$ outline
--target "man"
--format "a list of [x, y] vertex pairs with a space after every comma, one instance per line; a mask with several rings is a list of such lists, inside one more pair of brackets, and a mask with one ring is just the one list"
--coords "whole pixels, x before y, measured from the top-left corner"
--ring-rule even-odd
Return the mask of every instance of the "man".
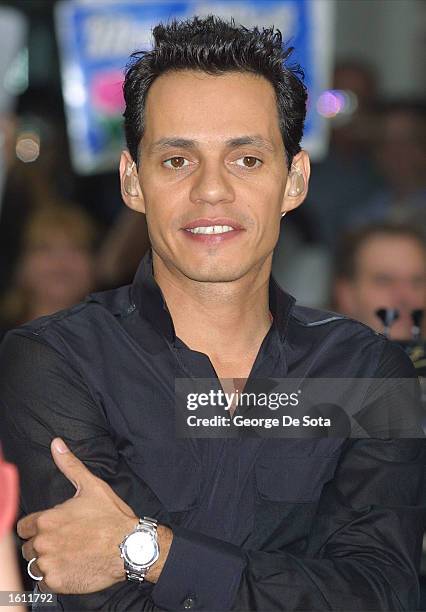
[[[415, 609], [418, 595], [417, 575], [424, 511], [418, 504], [423, 474], [424, 440], [265, 439], [248, 437], [201, 439], [175, 437], [175, 378], [222, 380], [224, 385], [246, 379], [324, 377], [413, 377], [411, 363], [398, 349], [362, 325], [298, 306], [269, 277], [281, 216], [303, 202], [309, 177], [309, 160], [300, 147], [307, 95], [297, 73], [286, 66], [280, 33], [272, 30], [248, 30], [212, 17], [154, 28], [154, 50], [135, 55], [125, 81], [127, 145], [119, 163], [123, 198], [128, 207], [146, 214], [153, 254], [143, 260], [132, 286], [90, 296], [84, 304], [17, 329], [5, 339], [1, 361], [2, 436], [22, 472], [22, 510], [28, 515], [17, 526], [32, 573], [42, 578], [41, 589], [57, 591], [62, 609], [142, 610], [330, 610], [364, 610]], [[376, 405], [372, 394], [363, 403], [364, 412]]]
[[334, 292], [337, 310], [363, 322], [379, 332], [383, 332], [383, 323], [377, 315], [377, 310], [385, 308], [397, 309], [400, 315], [390, 328], [390, 337], [395, 340], [411, 341], [413, 328], [412, 312], [416, 310], [424, 310], [426, 305], [426, 246], [422, 234], [410, 226], [391, 224], [370, 224], [343, 237], [340, 249], [336, 257], [336, 276]]

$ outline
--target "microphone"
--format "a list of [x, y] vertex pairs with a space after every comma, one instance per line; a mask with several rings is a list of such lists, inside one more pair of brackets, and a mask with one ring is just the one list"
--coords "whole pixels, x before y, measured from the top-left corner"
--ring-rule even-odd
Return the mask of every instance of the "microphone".
[[420, 309], [416, 309], [411, 312], [411, 316], [413, 324], [411, 331], [412, 333], [412, 339], [415, 340], [419, 340], [420, 338], [421, 329], [421, 325], [424, 313], [424, 310]]
[[391, 327], [399, 317], [399, 313], [398, 309], [392, 308], [380, 308], [375, 311], [376, 316], [382, 321], [384, 328], [383, 332], [386, 337], [389, 337], [390, 329]]

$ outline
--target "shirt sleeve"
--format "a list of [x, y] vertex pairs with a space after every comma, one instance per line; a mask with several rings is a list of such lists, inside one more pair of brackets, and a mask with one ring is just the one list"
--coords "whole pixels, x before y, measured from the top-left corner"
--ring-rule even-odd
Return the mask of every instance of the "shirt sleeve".
[[[50, 451], [50, 443], [54, 437], [60, 436], [93, 473], [108, 483], [120, 497], [126, 501], [138, 516], [145, 515], [152, 516], [167, 524], [170, 519], [155, 494], [129, 467], [117, 450], [101, 405], [90, 393], [80, 373], [73, 369], [55, 350], [39, 341], [22, 335], [17, 331], [8, 334], [0, 346], [0, 438], [6, 458], [18, 467], [20, 479], [20, 515], [27, 514], [49, 508], [74, 496], [75, 489], [54, 464]], [[154, 611], [158, 610], [150, 598], [151, 584], [145, 583], [141, 587], [126, 580], [98, 593], [87, 595], [58, 595], [59, 610], [145, 610]]]
[[[284, 548], [265, 550], [249, 550], [210, 538], [190, 530], [176, 529], [170, 553], [162, 573], [152, 593], [153, 602], [168, 610], [191, 608], [195, 610], [276, 610], [282, 611], [299, 610], [380, 611], [417, 609], [419, 596], [418, 577], [422, 539], [426, 516], [424, 477], [425, 471], [425, 442], [419, 433], [419, 438], [389, 439], [347, 439], [334, 477], [323, 489], [304, 556], [296, 556]], [[397, 348], [386, 342], [376, 374], [378, 378], [414, 378], [414, 370], [408, 358]], [[403, 386], [394, 385], [392, 404], [404, 403]], [[371, 410], [375, 409], [380, 383], [368, 401]], [[291, 529], [291, 525], [282, 524], [282, 530]]]

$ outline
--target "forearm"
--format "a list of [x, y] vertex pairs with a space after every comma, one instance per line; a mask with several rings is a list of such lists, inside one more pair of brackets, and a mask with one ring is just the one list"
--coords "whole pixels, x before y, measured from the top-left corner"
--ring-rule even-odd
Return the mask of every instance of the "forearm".
[[[281, 612], [302, 609], [319, 611], [340, 610], [374, 611], [409, 610], [416, 609], [418, 604], [418, 582], [416, 568], [395, 549], [374, 543], [374, 536], [361, 546], [356, 543], [363, 539], [363, 525], [355, 526], [352, 534], [350, 526], [347, 532], [336, 538], [315, 558], [294, 555], [283, 550], [251, 551], [177, 527], [167, 562], [151, 595], [153, 602], [160, 607], [168, 610], [181, 609], [187, 598], [191, 598], [193, 610], [276, 610]], [[397, 539], [401, 536], [395, 533]]]
[[232, 611], [261, 610], [274, 610], [282, 612], [304, 609], [316, 611], [340, 611], [349, 610], [363, 612], [370, 610], [385, 612], [396, 611], [411, 611], [418, 608], [419, 587], [416, 572], [393, 568], [383, 564], [369, 555], [360, 555], [356, 558], [342, 558], [337, 556], [333, 558], [307, 559], [284, 553], [278, 555], [270, 554], [262, 560], [262, 555], [249, 553], [247, 567], [244, 573], [232, 607]]

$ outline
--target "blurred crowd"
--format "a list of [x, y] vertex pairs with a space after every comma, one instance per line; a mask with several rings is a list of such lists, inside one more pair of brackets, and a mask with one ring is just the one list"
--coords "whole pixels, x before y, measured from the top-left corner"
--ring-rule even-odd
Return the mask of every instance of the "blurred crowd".
[[[330, 147], [325, 159], [313, 164], [308, 199], [301, 208], [283, 218], [279, 242], [274, 257], [273, 272], [278, 282], [302, 304], [338, 311], [360, 320], [378, 331], [384, 331], [388, 323], [376, 313], [379, 309], [397, 309], [399, 317], [387, 330], [394, 339], [409, 340], [417, 334], [426, 297], [425, 239], [426, 227], [426, 104], [417, 100], [380, 101], [377, 94], [377, 77], [370, 67], [355, 61], [348, 61], [335, 66], [333, 89], [349, 92], [356, 101], [354, 113], [330, 118]], [[140, 259], [150, 245], [144, 216], [125, 209], [121, 202], [118, 173], [81, 177], [73, 172], [69, 159], [62, 100], [44, 91], [29, 88], [18, 101], [16, 113], [2, 116], [3, 153], [6, 169], [0, 212], [0, 334], [24, 322], [71, 306], [92, 291], [130, 283]], [[36, 160], [28, 163], [17, 136], [28, 121], [37, 126], [43, 142]]]

